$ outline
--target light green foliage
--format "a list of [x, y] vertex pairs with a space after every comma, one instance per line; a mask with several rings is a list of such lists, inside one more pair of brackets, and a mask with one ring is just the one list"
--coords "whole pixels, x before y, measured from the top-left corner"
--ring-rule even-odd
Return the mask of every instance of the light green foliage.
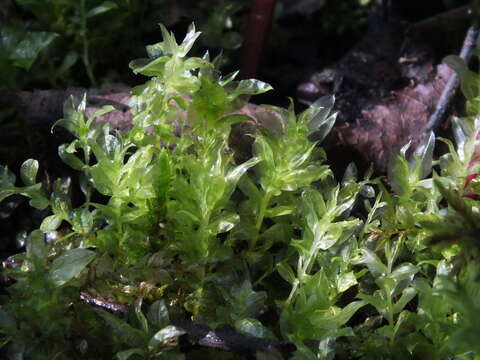
[[[433, 160], [435, 134], [430, 134], [411, 152], [407, 143], [391, 160], [387, 184], [366, 174], [362, 181], [352, 163], [339, 183], [325, 163], [326, 155], [319, 145], [334, 124], [333, 96], [322, 97], [297, 117], [292, 106], [287, 109], [264, 105], [257, 120], [240, 113], [249, 96], [271, 90], [269, 85], [255, 79], [235, 81], [236, 72], [223, 77], [207, 53], [203, 58], [187, 56], [199, 34], [192, 25], [181, 43], [162, 25], [163, 41], [147, 48], [148, 58], [131, 61], [131, 69], [151, 79], [132, 90], [133, 127], [126, 132], [113, 132], [96, 118], [112, 109], [108, 107], [86, 117], [86, 98], [67, 100], [63, 118], [56, 122], [75, 137], [71, 143], [60, 146], [59, 155], [79, 176], [79, 190], [67, 179], [54, 181], [47, 190], [37, 183], [38, 161], [29, 159], [20, 168], [21, 187], [7, 167], [0, 168], [0, 196], [2, 200], [14, 195], [28, 197], [32, 206], [50, 211], [27, 239], [26, 251], [11, 258], [5, 274], [17, 281], [0, 300], [0, 343], [8, 359], [32, 358], [97, 359], [186, 359], [176, 345], [185, 330], [172, 325], [170, 316], [187, 317], [212, 327], [230, 325], [239, 333], [269, 339], [291, 341], [296, 347], [293, 359], [447, 359], [476, 359], [480, 353], [477, 340], [480, 309], [476, 301], [480, 290], [478, 278], [479, 190], [477, 148], [479, 125], [475, 110], [479, 95], [468, 89], [468, 117], [454, 120], [455, 144], [445, 139], [450, 151], [437, 162]], [[231, 125], [248, 119], [264, 126], [255, 135], [251, 158], [238, 164], [229, 145]], [[129, 306], [123, 316], [93, 305], [118, 301]], [[273, 351], [258, 354], [258, 358], [278, 359], [283, 355]], [[70, 193], [80, 190], [84, 203], [72, 202]], [[111, 9], [108, 3], [89, 12], [94, 16]], [[53, 232], [62, 231], [62, 235], [52, 239]], [[224, 358], [235, 358], [233, 354], [224, 353]]]
[[38, 209], [45, 209], [48, 205], [48, 201], [42, 191], [41, 187], [41, 183], [36, 183], [36, 177], [38, 169], [38, 161], [30, 159], [24, 162], [21, 167], [21, 176], [22, 180], [26, 186], [22, 187], [16, 187], [15, 184], [16, 176], [5, 166], [0, 166], [0, 201], [14, 194], [19, 194], [31, 198], [30, 205]]

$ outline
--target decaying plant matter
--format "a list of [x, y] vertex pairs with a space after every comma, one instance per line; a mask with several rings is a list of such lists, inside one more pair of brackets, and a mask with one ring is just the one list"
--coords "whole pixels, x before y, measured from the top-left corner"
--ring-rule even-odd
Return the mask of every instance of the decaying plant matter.
[[[323, 94], [334, 92], [338, 94], [336, 103], [340, 113], [339, 121], [330, 138], [332, 153], [338, 161], [342, 161], [342, 154], [346, 151], [357, 155], [352, 157], [366, 163], [372, 163], [379, 172], [385, 172], [392, 152], [397, 152], [402, 145], [410, 141], [416, 146], [423, 138], [428, 130], [418, 131], [422, 129], [431, 128], [435, 118], [438, 127], [440, 110], [450, 103], [443, 95], [443, 106], [437, 105], [446, 86], [449, 90], [450, 95], [454, 95], [458, 81], [450, 68], [442, 64], [437, 65], [435, 54], [426, 37], [433, 31], [439, 32], [438, 25], [443, 23], [447, 17], [451, 21], [460, 16], [465, 21], [469, 21], [469, 7], [462, 7], [454, 11], [412, 24], [397, 18], [392, 14], [386, 19], [379, 14], [373, 13], [369, 30], [361, 41], [331, 67], [312, 74], [307, 81], [299, 85], [297, 92], [299, 101], [307, 104]], [[468, 58], [477, 36], [477, 29], [473, 26], [466, 37], [462, 58]]]

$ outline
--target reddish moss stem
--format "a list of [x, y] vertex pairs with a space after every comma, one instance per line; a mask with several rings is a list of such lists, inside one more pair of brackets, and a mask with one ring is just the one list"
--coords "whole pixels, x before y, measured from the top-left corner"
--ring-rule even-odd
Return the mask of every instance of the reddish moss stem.
[[276, 0], [253, 0], [250, 12], [246, 39], [242, 50], [241, 71], [241, 78], [251, 78], [256, 76], [258, 72], [262, 58], [266, 40], [269, 33], [273, 14], [273, 10]]

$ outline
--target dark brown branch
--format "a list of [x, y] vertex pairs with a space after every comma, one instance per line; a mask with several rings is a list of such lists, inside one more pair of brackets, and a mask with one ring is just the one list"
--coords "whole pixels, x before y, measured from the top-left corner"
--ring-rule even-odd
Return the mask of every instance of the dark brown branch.
[[110, 298], [106, 298], [98, 296], [97, 297], [93, 296], [86, 292], [80, 292], [80, 299], [89, 304], [109, 311], [117, 313], [128, 313], [128, 307], [124, 304]]
[[[200, 346], [229, 351], [252, 358], [259, 352], [270, 353], [273, 351], [280, 353], [284, 359], [290, 359], [296, 348], [294, 344], [289, 342], [282, 342], [265, 339], [238, 333], [232, 328], [228, 326], [218, 328], [214, 330], [207, 326], [195, 323], [189, 320], [177, 318], [172, 318], [171, 324], [184, 330], [186, 334], [181, 343], [185, 347]], [[101, 308], [116, 313], [126, 313], [130, 311], [130, 307], [113, 299], [100, 297], [95, 297], [85, 292], [81, 292], [80, 295], [81, 300], [95, 307]]]
[[413, 25], [411, 31], [415, 33], [424, 33], [432, 30], [446, 23], [450, 23], [456, 20], [466, 20], [471, 14], [471, 5], [468, 5], [453, 9], [433, 16], [418, 22]]
[[229, 351], [246, 356], [253, 359], [258, 352], [270, 353], [273, 351], [280, 353], [284, 359], [290, 359], [296, 348], [294, 344], [289, 342], [281, 342], [250, 336], [238, 333], [232, 328], [228, 326], [219, 328], [214, 330], [205, 325], [197, 324], [185, 319], [171, 319], [172, 324], [181, 328], [187, 333], [187, 340], [189, 344], [196, 345]]
[[129, 111], [128, 103], [130, 98], [130, 88], [120, 85], [108, 85], [100, 89], [92, 89], [72, 88], [64, 90], [36, 90], [31, 92], [27, 91], [4, 90], [0, 90], [0, 107], [12, 107], [16, 109], [21, 117], [25, 120], [27, 125], [36, 128], [47, 128], [49, 133], [51, 127], [55, 121], [63, 117], [63, 107], [66, 100], [71, 96], [80, 98], [87, 93], [87, 116], [106, 105], [110, 105], [114, 106], [115, 110], [101, 117], [101, 121], [108, 121], [111, 125], [113, 129], [118, 129], [122, 130], [131, 126], [131, 115]]
[[[446, 111], [454, 96], [459, 85], [459, 79], [457, 73], [452, 73], [446, 84], [434, 111], [430, 117], [425, 128], [426, 131], [435, 130], [443, 121]], [[478, 27], [472, 25], [468, 30], [459, 56], [468, 63], [471, 57], [478, 35]]]
[[263, 53], [270, 29], [273, 15], [273, 11], [276, 0], [253, 0], [249, 16], [247, 36], [242, 50], [241, 71], [241, 78], [251, 78], [257, 75], [262, 59]]

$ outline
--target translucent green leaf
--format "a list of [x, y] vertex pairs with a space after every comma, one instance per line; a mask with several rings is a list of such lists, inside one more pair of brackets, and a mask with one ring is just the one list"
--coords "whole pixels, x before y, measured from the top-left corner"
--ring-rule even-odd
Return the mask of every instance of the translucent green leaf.
[[311, 321], [314, 326], [318, 329], [323, 329], [334, 330], [342, 326], [349, 321], [352, 316], [362, 307], [366, 305], [369, 301], [352, 301], [347, 305], [343, 308], [332, 308], [326, 311], [319, 310], [314, 312], [311, 316]]
[[79, 138], [79, 132], [85, 125], [85, 114], [84, 116], [87, 101], [85, 92], [82, 97], [78, 97], [70, 96], [65, 102], [63, 108], [64, 118], [57, 121], [53, 124], [51, 128], [51, 132], [53, 133], [54, 128], [58, 125], [63, 127], [69, 131], [69, 132]]
[[173, 338], [178, 337], [186, 333], [185, 332], [185, 331], [175, 326], [171, 325], [165, 327], [160, 330], [153, 336], [149, 342], [148, 347], [151, 351], [157, 349], [160, 345], [164, 344]]
[[191, 49], [196, 40], [200, 35], [201, 33], [195, 31], [195, 27], [194, 23], [191, 23], [188, 28], [187, 33], [185, 37], [180, 46], [182, 50], [178, 55], [183, 57], [187, 55], [187, 54]]
[[35, 267], [40, 266], [44, 266], [47, 260], [48, 250], [45, 243], [44, 235], [41, 230], [36, 230], [29, 234], [27, 239], [27, 243], [26, 248], [27, 258]]
[[434, 183], [442, 195], [447, 201], [449, 205], [453, 207], [456, 211], [464, 216], [469, 222], [474, 224], [478, 222], [477, 217], [479, 216], [474, 213], [471, 205], [454, 189], [449, 188], [446, 184], [445, 178], [435, 177], [434, 179]]
[[228, 101], [224, 88], [215, 82], [203, 77], [201, 79], [201, 85], [197, 92], [193, 96], [191, 107], [195, 114], [195, 122], [192, 121], [192, 125], [197, 129], [201, 129], [205, 131], [216, 124], [212, 123], [225, 113], [229, 102]]
[[273, 89], [270, 85], [261, 81], [253, 79], [244, 80], [240, 81], [235, 89], [230, 96], [234, 98], [240, 95], [255, 95], [263, 93]]
[[252, 157], [247, 161], [241, 164], [230, 170], [227, 174], [226, 179], [228, 183], [232, 184], [236, 184], [239, 180], [242, 175], [249, 169], [254, 166], [261, 161], [261, 159], [257, 157]]
[[132, 69], [135, 74], [141, 74], [147, 76], [158, 76], [164, 73], [165, 67], [165, 63], [170, 60], [168, 57], [164, 56], [155, 59], [155, 60], [146, 59], [142, 59], [134, 60], [129, 63], [129, 67]]
[[414, 155], [415, 162], [419, 162], [416, 165], [418, 169], [418, 180], [423, 179], [427, 177], [431, 172], [432, 168], [433, 154], [435, 143], [435, 135], [433, 130], [416, 149]]
[[322, 97], [310, 105], [309, 109], [305, 110], [299, 117], [300, 122], [307, 124], [309, 131], [309, 135], [312, 140], [319, 142], [323, 141], [330, 131], [335, 123], [337, 114], [336, 113], [329, 115], [333, 107], [335, 99], [334, 95], [327, 95]]
[[189, 106], [189, 102], [181, 95], [175, 95], [177, 96], [172, 96], [170, 99], [170, 101], [175, 101], [176, 105], [180, 107], [183, 110], [187, 110]]
[[94, 219], [96, 215], [97, 211], [91, 211], [86, 207], [84, 207], [75, 209], [71, 212], [71, 216], [70, 221], [72, 225], [73, 230], [78, 232], [82, 234], [87, 234], [93, 231], [94, 223]]
[[467, 65], [463, 59], [456, 55], [450, 55], [446, 57], [442, 61], [454, 70], [460, 78], [461, 88], [464, 95], [469, 101], [475, 98], [480, 95], [480, 76], [469, 69]]
[[95, 187], [101, 194], [106, 195], [112, 195], [117, 188], [118, 184], [119, 176], [121, 172], [121, 165], [105, 159], [98, 162], [97, 164], [90, 168], [90, 173]]
[[143, 313], [142, 311], [142, 307], [143, 299], [140, 297], [136, 299], [134, 306], [135, 312], [137, 319], [140, 324], [142, 331], [147, 334], [149, 332], [149, 328], [147, 319]]
[[103, 3], [91, 9], [87, 12], [86, 17], [89, 18], [102, 14], [118, 7], [116, 3], [112, 1], [104, 1]]
[[175, 37], [173, 33], [168, 31], [166, 27], [162, 24], [159, 24], [161, 31], [163, 39], [163, 51], [164, 49], [166, 55], [174, 55], [174, 56], [178, 54], [178, 46]]
[[32, 197], [31, 198], [29, 202], [29, 205], [35, 208], [40, 210], [44, 210], [49, 204], [49, 200], [45, 197], [41, 191], [41, 184], [38, 184], [38, 187], [31, 193], [28, 195]]
[[396, 155], [394, 158], [393, 163], [389, 164], [388, 169], [388, 179], [393, 189], [397, 195], [406, 197], [409, 196], [412, 190], [410, 184], [410, 168], [408, 163], [404, 156], [400, 155]]
[[389, 273], [387, 266], [382, 263], [382, 262], [374, 252], [365, 248], [360, 250], [361, 254], [360, 258], [355, 259], [354, 263], [359, 264], [365, 264], [374, 277], [384, 276]]
[[225, 86], [235, 79], [239, 73], [239, 71], [235, 71], [223, 76], [221, 76], [218, 81], [219, 84], [224, 87]]
[[376, 308], [379, 313], [383, 315], [386, 313], [388, 306], [387, 302], [382, 298], [376, 294], [372, 295], [364, 294], [365, 293], [360, 293], [357, 295], [357, 299], [358, 298], [365, 301]]
[[335, 356], [335, 351], [334, 347], [335, 343], [336, 343], [335, 338], [330, 337], [326, 337], [319, 342], [317, 355], [318, 359], [333, 360]]
[[407, 325], [408, 321], [413, 314], [408, 311], [402, 311], [398, 316], [397, 320], [395, 324], [394, 332], [394, 336], [404, 329]]
[[354, 273], [351, 271], [349, 272], [344, 272], [340, 274], [337, 278], [337, 288], [340, 293], [342, 293], [358, 283]]
[[40, 231], [41, 229], [44, 233], [53, 231], [57, 229], [60, 225], [62, 221], [62, 217], [57, 214], [53, 214], [55, 215], [46, 216], [48, 217], [44, 218], [40, 226]]
[[259, 320], [250, 318], [245, 318], [247, 319], [240, 319], [236, 321], [235, 322], [235, 329], [241, 333], [256, 337], [261, 338], [265, 337], [267, 331], [266, 330]]
[[357, 181], [358, 177], [358, 170], [355, 164], [353, 163], [349, 163], [344, 173], [343, 179], [342, 180], [342, 184], [346, 184], [350, 182], [354, 182]]
[[55, 285], [60, 286], [64, 284], [73, 278], [79, 275], [82, 270], [95, 258], [95, 252], [81, 248], [76, 248], [68, 250], [53, 261], [49, 274], [51, 280]]
[[256, 317], [263, 307], [267, 298], [267, 295], [265, 291], [253, 291], [251, 283], [247, 280], [245, 280], [242, 285], [242, 286], [234, 288], [232, 291], [232, 296], [235, 300], [237, 315], [241, 318], [252, 318]]
[[116, 109], [114, 107], [110, 105], [105, 105], [107, 106], [104, 106], [100, 109], [94, 112], [91, 117], [94, 118], [96, 118], [103, 115], [108, 113]]
[[384, 276], [376, 279], [375, 282], [377, 285], [382, 291], [382, 297], [385, 293], [387, 297], [393, 297], [398, 287], [402, 286], [402, 282], [397, 282], [396, 280], [389, 276]]
[[277, 264], [276, 268], [282, 278], [289, 283], [292, 284], [296, 281], [296, 277], [291, 267], [291, 266], [284, 262], [281, 262]]
[[274, 140], [270, 140], [262, 136], [258, 136], [255, 140], [254, 147], [254, 151], [256, 156], [262, 160], [260, 167], [266, 169], [271, 169], [275, 168], [275, 160], [276, 158], [274, 154], [274, 148], [276, 148]]
[[399, 281], [406, 279], [412, 279], [413, 275], [417, 273], [420, 269], [412, 264], [408, 263], [404, 263], [396, 267], [392, 272], [390, 276], [396, 280]]
[[20, 170], [23, 183], [28, 186], [30, 185], [34, 185], [36, 182], [36, 176], [38, 171], [39, 165], [37, 160], [31, 159], [29, 159], [22, 163]]
[[393, 314], [396, 314], [402, 311], [409, 302], [416, 296], [417, 292], [413, 287], [409, 287], [405, 289], [404, 289], [400, 298], [394, 305], [393, 310]]
[[285, 205], [283, 206], [276, 206], [267, 210], [266, 213], [265, 217], [275, 217], [289, 215], [293, 213], [296, 209], [295, 206], [289, 206]]
[[[164, 43], [162, 42], [160, 42], [155, 44], [149, 45], [147, 45], [146, 48], [149, 60], [150, 59], [155, 59], [161, 56], [167, 55], [165, 53], [164, 47]], [[145, 85], [139, 85], [143, 87]]]
[[68, 189], [70, 185], [70, 181], [62, 181], [61, 179], [57, 179], [53, 185], [53, 192], [51, 195], [51, 205], [53, 213], [61, 215], [65, 219], [69, 218], [72, 210], [71, 207], [71, 201], [68, 195]]
[[219, 218], [214, 219], [209, 227], [213, 232], [213, 233], [218, 234], [227, 232], [231, 230], [235, 225], [239, 223], [240, 219], [239, 215], [234, 213], [222, 213]]

